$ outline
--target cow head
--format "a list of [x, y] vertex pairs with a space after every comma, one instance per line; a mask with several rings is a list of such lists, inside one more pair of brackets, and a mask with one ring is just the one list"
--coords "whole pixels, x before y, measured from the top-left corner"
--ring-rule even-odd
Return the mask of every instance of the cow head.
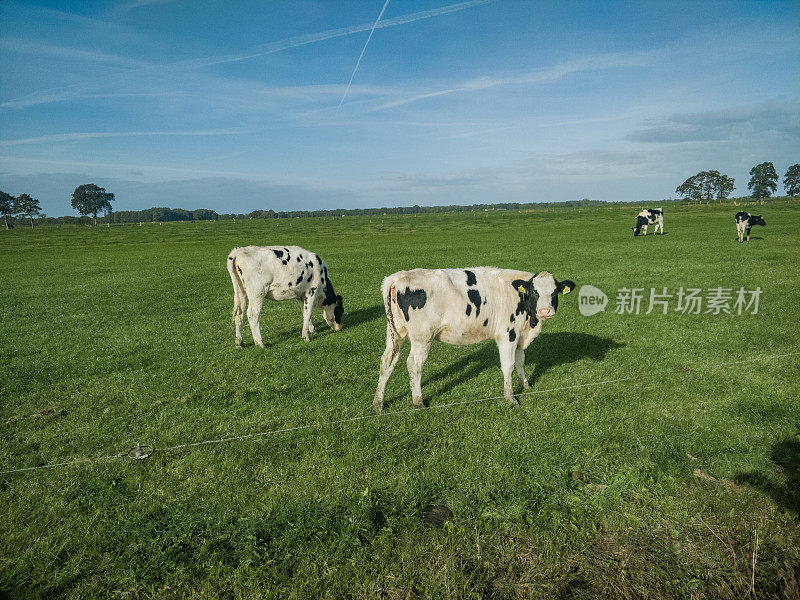
[[752, 214], [751, 219], [753, 225], [757, 225], [766, 226], [766, 223], [763, 217], [763, 215], [753, 215]]
[[343, 312], [343, 299], [341, 295], [336, 295], [331, 298], [325, 298], [322, 308], [323, 316], [326, 321], [333, 331], [339, 331], [341, 327]]
[[515, 280], [512, 284], [520, 296], [520, 302], [518, 306], [518, 312], [522, 310], [527, 312], [532, 321], [539, 319], [545, 319], [553, 317], [557, 309], [559, 295], [570, 293], [575, 287], [575, 283], [569, 280], [557, 281], [553, 275], [545, 271], [537, 274], [529, 280]]
[[634, 232], [634, 236], [638, 236], [641, 232], [642, 227], [648, 225], [648, 220], [642, 216], [637, 216], [637, 222], [636, 226], [631, 228]]

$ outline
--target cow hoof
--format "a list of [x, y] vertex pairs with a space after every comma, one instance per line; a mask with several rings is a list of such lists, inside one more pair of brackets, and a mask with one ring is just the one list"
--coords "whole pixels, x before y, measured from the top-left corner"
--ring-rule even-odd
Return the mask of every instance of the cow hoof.
[[265, 344], [264, 346], [263, 342], [256, 342], [255, 345], [260, 348], [265, 349]]
[[419, 398], [414, 398], [412, 399], [413, 405], [417, 408], [424, 408], [424, 403], [421, 397]]
[[519, 401], [516, 398], [512, 397], [511, 398], [507, 398], [508, 402], [511, 406], [517, 406], [519, 405]]
[[525, 380], [523, 382], [523, 388], [526, 389], [530, 389], [529, 381]]

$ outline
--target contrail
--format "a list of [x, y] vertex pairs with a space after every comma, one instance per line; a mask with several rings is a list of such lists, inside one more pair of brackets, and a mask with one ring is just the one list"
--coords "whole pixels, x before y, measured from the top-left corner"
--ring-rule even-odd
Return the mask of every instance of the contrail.
[[366, 41], [352, 73], [344, 94], [337, 107], [337, 111], [340, 109], [351, 88], [352, 82], [368, 45], [375, 30], [388, 5], [390, 0], [386, 0], [381, 11], [380, 12], [370, 31], [369, 35]]

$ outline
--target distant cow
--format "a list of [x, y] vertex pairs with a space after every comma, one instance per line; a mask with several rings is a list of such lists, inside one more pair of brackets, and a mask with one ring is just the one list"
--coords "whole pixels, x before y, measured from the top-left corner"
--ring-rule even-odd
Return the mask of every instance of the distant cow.
[[318, 255], [297, 246], [249, 246], [233, 249], [228, 256], [227, 266], [234, 288], [233, 318], [235, 325], [235, 343], [238, 348], [242, 342], [242, 323], [246, 307], [248, 320], [255, 344], [260, 347], [264, 347], [260, 331], [259, 318], [264, 298], [275, 300], [297, 299], [303, 306], [302, 338], [308, 342], [314, 329], [311, 319], [311, 311], [314, 306], [322, 308], [324, 319], [334, 331], [340, 331], [343, 312], [343, 299], [334, 292], [326, 264]]
[[634, 232], [634, 236], [638, 236], [643, 230], [643, 235], [647, 235], [647, 229], [648, 225], [655, 224], [654, 230], [654, 234], [660, 230], [663, 235], [664, 229], [664, 225], [663, 210], [660, 208], [655, 208], [653, 209], [643, 209], [637, 216], [637, 221], [636, 226], [631, 228]]
[[407, 363], [414, 406], [422, 406], [421, 371], [433, 339], [453, 345], [467, 345], [491, 339], [497, 344], [504, 381], [504, 396], [511, 404], [517, 403], [513, 395], [511, 378], [514, 366], [525, 389], [529, 387], [524, 371], [525, 350], [541, 331], [543, 320], [553, 317], [557, 308], [559, 294], [569, 293], [576, 285], [570, 281], [559, 282], [548, 272], [533, 273], [490, 267], [479, 267], [468, 269], [419, 269], [398, 272], [384, 278], [382, 292], [387, 319], [386, 347], [381, 360], [379, 380], [373, 404], [375, 411], [382, 411], [385, 387], [399, 357], [403, 343], [409, 338], [411, 347]]
[[766, 223], [762, 215], [757, 216], [744, 211], [741, 211], [736, 214], [735, 219], [737, 230], [738, 240], [740, 243], [744, 241], [745, 234], [748, 242], [749, 241], [751, 228], [755, 225], [766, 226]]

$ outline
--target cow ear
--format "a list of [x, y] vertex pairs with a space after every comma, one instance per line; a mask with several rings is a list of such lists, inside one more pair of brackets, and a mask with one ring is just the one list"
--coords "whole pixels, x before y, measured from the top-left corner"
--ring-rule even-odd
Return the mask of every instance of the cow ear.
[[530, 283], [532, 282], [517, 279], [512, 282], [512, 285], [519, 294], [525, 295], [530, 292]]
[[558, 291], [562, 294], [567, 294], [571, 292], [575, 287], [575, 283], [568, 280], [567, 280], [557, 283], [557, 287]]

